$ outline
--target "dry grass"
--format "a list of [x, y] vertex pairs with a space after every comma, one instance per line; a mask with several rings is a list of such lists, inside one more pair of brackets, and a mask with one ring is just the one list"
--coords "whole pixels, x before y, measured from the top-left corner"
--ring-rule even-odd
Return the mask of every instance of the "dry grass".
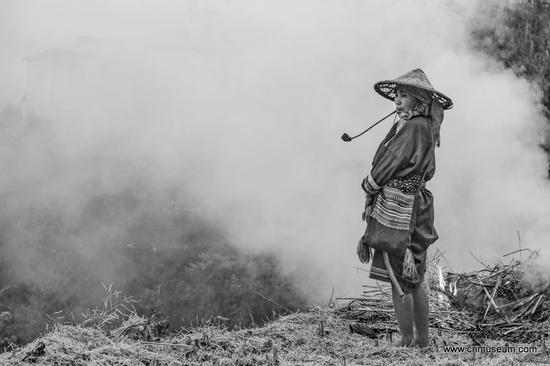
[[472, 339], [464, 334], [433, 329], [431, 333], [432, 345], [428, 351], [411, 348], [397, 347], [397, 338], [392, 341], [388, 338], [374, 339], [350, 333], [349, 324], [353, 321], [341, 318], [333, 308], [313, 308], [307, 313], [300, 314], [300, 319], [293, 315], [285, 316], [260, 328], [229, 331], [214, 325], [207, 325], [167, 336], [155, 342], [141, 340], [123, 335], [125, 329], [134, 324], [145, 323], [145, 319], [131, 317], [108, 336], [106, 332], [96, 327], [71, 326], [58, 324], [47, 334], [24, 347], [0, 355], [0, 365], [22, 365], [33, 359], [33, 352], [41, 341], [45, 346], [43, 354], [34, 358], [39, 365], [172, 365], [383, 365], [479, 365], [547, 364], [548, 356], [543, 352], [541, 344], [509, 344], [503, 341], [485, 340], [485, 346], [522, 346], [536, 346], [539, 351], [527, 353], [445, 353], [442, 346], [472, 346]]
[[[400, 347], [388, 287], [367, 287], [362, 298], [333, 302], [323, 308], [315, 307], [305, 313], [286, 315], [259, 328], [229, 330], [212, 323], [167, 335], [164, 320], [139, 318], [131, 308], [131, 301], [121, 297], [109, 287], [103, 307], [92, 311], [84, 323], [71, 325], [58, 323], [43, 336], [24, 347], [0, 355], [0, 365], [22, 365], [31, 362], [41, 365], [218, 365], [378, 365], [382, 366], [395, 365], [527, 365], [548, 364], [549, 357], [545, 337], [528, 338], [528, 343], [513, 343], [498, 336], [498, 331], [492, 333], [493, 339], [484, 338], [490, 333], [478, 327], [479, 319], [485, 321], [492, 317], [502, 317], [504, 313], [486, 311], [490, 301], [498, 301], [497, 290], [485, 294], [476, 311], [458, 311], [452, 308], [452, 302], [442, 296], [441, 292], [431, 291], [431, 311], [430, 348], [426, 350]], [[488, 267], [473, 281], [474, 285], [480, 281], [489, 285], [498, 277], [503, 280], [494, 283], [506, 283], [517, 267], [507, 266], [496, 271]], [[374, 339], [350, 332], [350, 324], [360, 322], [376, 331], [377, 335]], [[550, 325], [547, 317], [539, 317], [540, 322], [525, 325], [530, 329], [536, 326], [542, 330], [541, 334], [547, 334]], [[479, 350], [472, 352], [467, 350], [450, 352], [446, 347], [468, 347], [473, 345], [487, 349], [494, 347], [493, 352]], [[542, 314], [543, 305], [526, 307], [534, 314]], [[438, 280], [432, 275], [429, 282], [431, 288], [438, 287]], [[528, 291], [539, 293], [548, 289], [546, 285]], [[520, 352], [520, 347], [531, 348], [526, 352]], [[530, 296], [530, 292], [520, 292], [522, 296]], [[495, 351], [496, 347], [501, 347], [502, 351]], [[433, 258], [432, 263], [437, 263], [437, 258]], [[525, 317], [524, 321], [534, 321]]]

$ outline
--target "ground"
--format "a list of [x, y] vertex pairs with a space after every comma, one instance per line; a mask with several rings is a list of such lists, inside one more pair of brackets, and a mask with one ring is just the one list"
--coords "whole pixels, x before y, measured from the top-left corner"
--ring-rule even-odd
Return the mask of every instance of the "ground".
[[[119, 328], [109, 332], [98, 328], [59, 324], [44, 335], [24, 347], [0, 354], [0, 365], [22, 365], [32, 362], [38, 365], [222, 365], [424, 365], [538, 365], [550, 363], [546, 348], [539, 344], [515, 344], [492, 340], [479, 340], [484, 347], [508, 347], [508, 352], [446, 352], [443, 346], [471, 346], [473, 342], [469, 335], [431, 329], [431, 347], [427, 350], [397, 347], [398, 337], [395, 333], [391, 340], [388, 334], [381, 335], [379, 339], [372, 339], [350, 331], [349, 325], [354, 322], [338, 315], [337, 306], [320, 308], [316, 307], [307, 312], [286, 315], [261, 327], [249, 329], [228, 330], [219, 325], [211, 324], [174, 333], [155, 339], [143, 332], [146, 320], [136, 317], [130, 318]], [[526, 352], [520, 352], [520, 347], [536, 347]]]

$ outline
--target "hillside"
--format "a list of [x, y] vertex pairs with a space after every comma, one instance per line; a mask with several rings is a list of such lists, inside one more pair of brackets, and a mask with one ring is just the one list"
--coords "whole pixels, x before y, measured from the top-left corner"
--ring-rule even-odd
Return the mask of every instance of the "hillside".
[[[59, 200], [37, 199], [21, 202], [21, 196], [2, 186], [3, 204], [0, 211], [0, 351], [10, 343], [23, 345], [37, 337], [44, 329], [47, 319], [44, 315], [60, 311], [74, 315], [76, 321], [82, 321], [79, 314], [95, 306], [104, 296], [102, 284], [115, 284], [117, 289], [137, 300], [135, 304], [138, 315], [150, 314], [153, 309], [159, 309], [170, 317], [171, 326], [177, 329], [192, 322], [217, 316], [229, 318], [229, 326], [257, 324], [277, 312], [277, 308], [254, 295], [258, 290], [291, 310], [301, 309], [305, 302], [290, 273], [283, 274], [281, 261], [274, 254], [243, 249], [244, 245], [230, 238], [223, 224], [210, 218], [192, 203], [182, 183], [179, 194], [171, 190], [162, 191], [132, 175], [133, 184], [106, 190], [93, 178], [78, 190], [76, 208]], [[20, 165], [26, 153], [36, 148], [36, 140], [55, 134], [51, 122], [17, 105], [0, 108], [0, 145], [6, 149], [0, 159], [0, 163]], [[125, 169], [105, 173], [113, 181], [125, 180]], [[38, 164], [45, 170], [53, 169], [65, 156], [59, 162], [49, 158]], [[51, 156], [52, 152], [46, 148], [38, 155]]]
[[[283, 365], [522, 365], [548, 364], [549, 356], [547, 342], [550, 319], [550, 285], [534, 251], [525, 261], [514, 259], [468, 273], [444, 272], [439, 264], [444, 258], [440, 252], [430, 260], [428, 281], [430, 289], [430, 349], [397, 347], [399, 339], [388, 285], [366, 286], [363, 294], [360, 298], [330, 300], [324, 307], [310, 307], [307, 311], [288, 314], [254, 328], [230, 328], [224, 325], [227, 319], [220, 317], [196, 326], [169, 333], [168, 319], [157, 312], [148, 319], [138, 316], [131, 300], [109, 290], [102, 307], [88, 313], [84, 322], [78, 323], [53, 315], [53, 328], [21, 349], [16, 347], [0, 355], [0, 365], [21, 365], [31, 363], [42, 365]], [[265, 302], [277, 303], [265, 296]]]
[[80, 326], [58, 325], [50, 332], [24, 347], [0, 355], [0, 365], [21, 365], [33, 362], [39, 365], [172, 365], [316, 365], [477, 365], [546, 364], [548, 355], [537, 352], [519, 353], [519, 347], [524, 346], [530, 347], [534, 344], [519, 344], [488, 340], [484, 345], [490, 347], [515, 347], [515, 352], [474, 353], [462, 352], [445, 352], [443, 346], [471, 346], [473, 341], [468, 336], [449, 332], [438, 333], [434, 328], [431, 335], [434, 346], [428, 351], [396, 346], [396, 337], [373, 339], [354, 333], [350, 333], [349, 326], [352, 321], [341, 318], [332, 307], [310, 309], [307, 313], [288, 315], [258, 328], [229, 331], [215, 325], [208, 325], [182, 331], [176, 334], [164, 336], [153, 342], [139, 332], [124, 331], [133, 325], [146, 323], [145, 319], [133, 318], [109, 334], [99, 329]]

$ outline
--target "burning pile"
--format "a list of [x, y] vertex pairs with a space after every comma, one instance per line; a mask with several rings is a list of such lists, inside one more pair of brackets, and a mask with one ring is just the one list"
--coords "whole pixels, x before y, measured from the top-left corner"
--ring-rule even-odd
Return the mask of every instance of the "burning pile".
[[[445, 331], [469, 334], [472, 339], [489, 338], [517, 342], [531, 342], [545, 339], [548, 335], [550, 324], [550, 281], [536, 275], [535, 259], [538, 253], [532, 252], [528, 259], [524, 261], [514, 259], [508, 263], [500, 262], [493, 266], [488, 266], [478, 271], [467, 273], [446, 272], [445, 276], [439, 262], [445, 257], [438, 250], [430, 262], [428, 272], [430, 295], [430, 326], [440, 332]], [[355, 298], [339, 310], [340, 316], [369, 324], [380, 332], [393, 333], [397, 327], [391, 297], [391, 288], [385, 284], [374, 286], [364, 285], [365, 289], [361, 298]], [[508, 256], [517, 252], [506, 254], [503, 259]]]
[[532, 252], [525, 262], [513, 260], [507, 264], [501, 262], [492, 267], [488, 266], [481, 270], [467, 274], [447, 273], [448, 283], [452, 284], [451, 303], [454, 308], [474, 314], [471, 320], [472, 326], [484, 336], [492, 338], [502, 338], [513, 341], [529, 341], [546, 337], [548, 331], [550, 314], [550, 303], [548, 299], [550, 292], [550, 283], [546, 280], [530, 278], [537, 271], [533, 261], [537, 254]]

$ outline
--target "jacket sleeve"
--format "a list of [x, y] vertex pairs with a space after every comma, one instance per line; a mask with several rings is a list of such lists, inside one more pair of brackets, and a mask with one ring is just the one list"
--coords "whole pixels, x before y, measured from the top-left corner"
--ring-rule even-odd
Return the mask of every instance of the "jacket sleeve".
[[412, 172], [417, 167], [419, 167], [426, 153], [427, 143], [426, 132], [425, 127], [417, 123], [408, 120], [403, 126], [386, 144], [382, 146], [380, 152], [373, 162], [373, 164], [368, 181], [375, 184], [379, 189], [385, 185], [392, 179], [398, 177], [403, 176], [405, 172]]

